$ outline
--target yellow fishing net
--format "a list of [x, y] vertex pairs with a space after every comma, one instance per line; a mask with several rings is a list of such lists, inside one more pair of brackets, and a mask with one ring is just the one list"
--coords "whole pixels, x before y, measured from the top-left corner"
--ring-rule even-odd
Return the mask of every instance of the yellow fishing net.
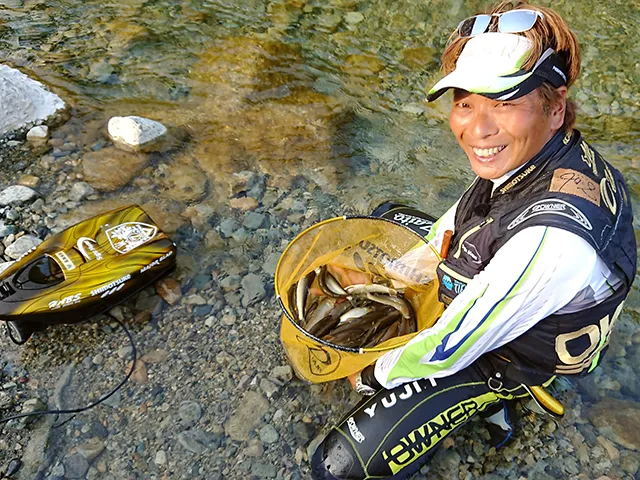
[[391, 282], [395, 288], [402, 288], [406, 299], [410, 301], [416, 314], [418, 331], [432, 326], [440, 316], [444, 308], [437, 298], [437, 277], [435, 271], [439, 258], [423, 238], [406, 227], [384, 219], [363, 217], [338, 217], [318, 223], [301, 233], [289, 244], [279, 260], [275, 275], [275, 290], [284, 311], [281, 323], [281, 340], [290, 361], [299, 376], [314, 383], [324, 382], [343, 378], [361, 370], [389, 350], [404, 344], [418, 332], [389, 339], [371, 348], [349, 348], [332, 344], [311, 335], [295, 322], [294, 309], [289, 304], [289, 291], [303, 277], [320, 266], [329, 265], [337, 271], [344, 269], [384, 278]]

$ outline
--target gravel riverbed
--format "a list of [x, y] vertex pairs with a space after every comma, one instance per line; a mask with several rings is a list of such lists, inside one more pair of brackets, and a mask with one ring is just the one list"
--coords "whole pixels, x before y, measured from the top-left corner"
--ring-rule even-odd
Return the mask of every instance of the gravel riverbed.
[[[12, 421], [0, 426], [0, 469], [17, 479], [234, 479], [246, 478], [309, 479], [308, 457], [318, 436], [360, 399], [344, 381], [310, 386], [295, 377], [279, 342], [280, 311], [274, 293], [273, 276], [280, 253], [297, 233], [314, 223], [347, 210], [337, 199], [301, 175], [287, 190], [266, 175], [248, 171], [234, 176], [230, 186], [237, 205], [222, 219], [204, 205], [187, 207], [180, 213], [156, 219], [178, 244], [178, 268], [169, 278], [150, 287], [110, 312], [133, 332], [139, 359], [132, 380], [102, 405], [77, 415]], [[521, 413], [513, 443], [497, 451], [487, 445], [488, 434], [481, 421], [473, 421], [448, 440], [436, 456], [415, 478], [462, 479], [638, 478], [640, 439], [640, 407], [625, 396], [640, 394], [640, 380], [632, 367], [640, 358], [640, 336], [636, 322], [623, 314], [607, 360], [583, 384], [557, 383], [556, 391], [569, 410], [561, 422], [517, 408]], [[126, 375], [132, 352], [126, 337], [113, 320], [101, 315], [77, 326], [51, 328], [38, 334], [23, 347], [13, 346], [6, 337], [0, 338], [0, 413], [4, 416], [41, 408], [70, 408], [85, 405], [105, 394]], [[80, 167], [81, 147], [55, 133], [44, 152], [19, 140], [5, 141], [0, 152], [4, 184], [29, 184], [35, 195], [17, 198], [0, 207], [3, 219], [2, 241], [4, 260], [21, 238], [43, 238], [93, 211], [114, 204], [83, 181]], [[104, 141], [95, 151], [111, 147]], [[126, 190], [119, 201], [127, 201]]]

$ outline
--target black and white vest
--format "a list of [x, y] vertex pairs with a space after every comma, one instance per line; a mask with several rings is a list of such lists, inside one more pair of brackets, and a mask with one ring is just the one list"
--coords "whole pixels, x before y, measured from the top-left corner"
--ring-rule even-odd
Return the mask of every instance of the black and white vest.
[[578, 130], [568, 134], [558, 132], [545, 146], [541, 152], [492, 193], [494, 182], [478, 178], [461, 198], [456, 212], [455, 225], [448, 256], [438, 267], [440, 300], [448, 305], [475, 275], [483, 270], [501, 246], [522, 229], [537, 225], [552, 226], [572, 232], [588, 241], [611, 270], [624, 279], [624, 285], [605, 301], [586, 310], [574, 314], [552, 315], [542, 320], [525, 333], [492, 353], [509, 360], [513, 370], [544, 374], [582, 374], [594, 369], [607, 346], [610, 333], [635, 276], [636, 268], [636, 244], [632, 221], [632, 212], [627, 187], [620, 173], [608, 163], [582, 139]]

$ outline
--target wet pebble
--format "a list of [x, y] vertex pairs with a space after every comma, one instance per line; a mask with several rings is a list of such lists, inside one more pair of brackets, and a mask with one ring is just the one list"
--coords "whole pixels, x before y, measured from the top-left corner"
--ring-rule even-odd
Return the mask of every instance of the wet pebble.
[[194, 426], [198, 422], [202, 416], [203, 412], [202, 407], [199, 403], [195, 402], [183, 402], [179, 408], [179, 415], [184, 425], [188, 427]]
[[233, 218], [226, 218], [220, 223], [219, 228], [220, 232], [223, 236], [223, 237], [227, 238], [231, 237], [234, 232], [239, 226], [238, 222]]
[[90, 463], [102, 453], [105, 448], [105, 445], [102, 439], [95, 437], [90, 439], [86, 442], [77, 446], [75, 449], [77, 453], [83, 457]]
[[2, 391], [0, 391], [0, 410], [7, 409], [13, 406], [14, 403], [12, 395], [6, 392]]
[[157, 292], [165, 301], [171, 305], [174, 305], [179, 302], [182, 297], [182, 293], [180, 285], [178, 281], [170, 277], [166, 277], [156, 282], [155, 287]]
[[19, 459], [12, 459], [9, 463], [4, 474], [5, 478], [10, 478], [14, 475], [19, 471], [23, 464], [23, 462]]
[[162, 363], [166, 361], [169, 356], [169, 352], [164, 349], [157, 349], [147, 353], [140, 357], [141, 361], [152, 364], [157, 363]]
[[268, 464], [261, 462], [255, 461], [251, 463], [251, 474], [256, 478], [275, 478], [277, 474], [276, 467], [272, 464]]
[[42, 180], [38, 177], [33, 175], [24, 175], [19, 178], [18, 183], [20, 185], [22, 185], [30, 188], [34, 188], [38, 186]]
[[241, 284], [242, 286], [242, 305], [245, 307], [252, 305], [261, 300], [266, 296], [266, 291], [264, 287], [264, 283], [261, 276], [254, 274], [249, 274], [242, 278]]
[[159, 450], [156, 454], [154, 459], [154, 463], [161, 466], [165, 465], [167, 462], [167, 456], [165, 451], [163, 450]]
[[114, 67], [105, 61], [99, 61], [90, 65], [88, 74], [88, 78], [94, 81], [101, 83], [112, 83], [114, 79], [115, 75], [115, 71]]
[[179, 433], [177, 437], [178, 443], [186, 450], [193, 453], [201, 454], [207, 451], [217, 449], [221, 440], [219, 435], [215, 433], [202, 431], [197, 429], [191, 429]]
[[263, 227], [267, 224], [268, 220], [267, 215], [261, 213], [255, 212], [250, 212], [244, 217], [243, 226], [251, 230], [256, 230]]
[[129, 183], [135, 175], [142, 171], [149, 161], [149, 156], [142, 154], [135, 154], [119, 150], [114, 147], [109, 147], [102, 150], [86, 153], [83, 157], [82, 164], [84, 179], [94, 188], [103, 191], [111, 191], [119, 189]]
[[225, 325], [226, 326], [231, 326], [235, 324], [236, 322], [236, 316], [232, 314], [224, 314], [221, 320], [221, 324]]
[[243, 397], [236, 412], [225, 422], [224, 427], [225, 434], [234, 440], [248, 440], [250, 431], [254, 429], [268, 410], [269, 404], [267, 400], [260, 394], [252, 391], [247, 391]]
[[255, 198], [249, 197], [243, 197], [239, 198], [234, 198], [229, 201], [229, 205], [234, 208], [244, 211], [248, 211], [255, 210], [258, 206], [258, 202]]
[[26, 137], [28, 141], [36, 145], [45, 144], [49, 137], [49, 128], [45, 125], [37, 126], [30, 129], [27, 134]]
[[277, 385], [270, 381], [266, 379], [262, 379], [260, 382], [260, 389], [266, 394], [267, 398], [271, 398], [279, 389], [278, 385]]
[[293, 425], [292, 430], [294, 435], [299, 444], [304, 446], [312, 439], [315, 433], [315, 428], [311, 424], [303, 422], [297, 422]]
[[5, 255], [10, 258], [15, 260], [19, 258], [26, 253], [38, 246], [43, 241], [38, 238], [28, 235], [24, 235], [8, 246], [5, 250]]
[[277, 442], [279, 438], [279, 435], [276, 429], [272, 425], [268, 424], [259, 430], [259, 436], [262, 443], [268, 444], [272, 444]]
[[84, 478], [86, 474], [89, 469], [89, 463], [86, 458], [79, 454], [74, 454], [63, 461], [65, 473], [64, 475], [66, 479], [80, 479]]
[[69, 198], [74, 201], [78, 202], [95, 193], [95, 189], [90, 185], [86, 182], [75, 182], [69, 192]]
[[7, 225], [4, 221], [4, 220], [0, 219], [0, 238], [3, 238], [11, 234], [15, 233], [15, 226], [11, 225]]
[[13, 185], [0, 192], [0, 206], [15, 205], [25, 203], [34, 200], [39, 194], [31, 188], [23, 185]]
[[248, 446], [243, 450], [244, 455], [251, 457], [255, 457], [260, 458], [264, 453], [264, 447], [261, 441], [255, 438], [253, 438], [248, 442]]
[[358, 12], [348, 12], [344, 17], [345, 22], [352, 25], [358, 24], [364, 20], [364, 16], [362, 13]]
[[293, 376], [293, 372], [292, 368], [288, 365], [279, 366], [272, 369], [270, 373], [271, 377], [287, 382], [292, 380]]

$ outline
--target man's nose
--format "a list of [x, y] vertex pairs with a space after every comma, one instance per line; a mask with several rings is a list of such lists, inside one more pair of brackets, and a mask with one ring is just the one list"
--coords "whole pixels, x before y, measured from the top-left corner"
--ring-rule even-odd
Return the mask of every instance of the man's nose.
[[473, 119], [472, 130], [475, 137], [479, 139], [488, 137], [498, 133], [499, 129], [498, 124], [491, 113], [483, 109], [478, 109], [474, 114]]

